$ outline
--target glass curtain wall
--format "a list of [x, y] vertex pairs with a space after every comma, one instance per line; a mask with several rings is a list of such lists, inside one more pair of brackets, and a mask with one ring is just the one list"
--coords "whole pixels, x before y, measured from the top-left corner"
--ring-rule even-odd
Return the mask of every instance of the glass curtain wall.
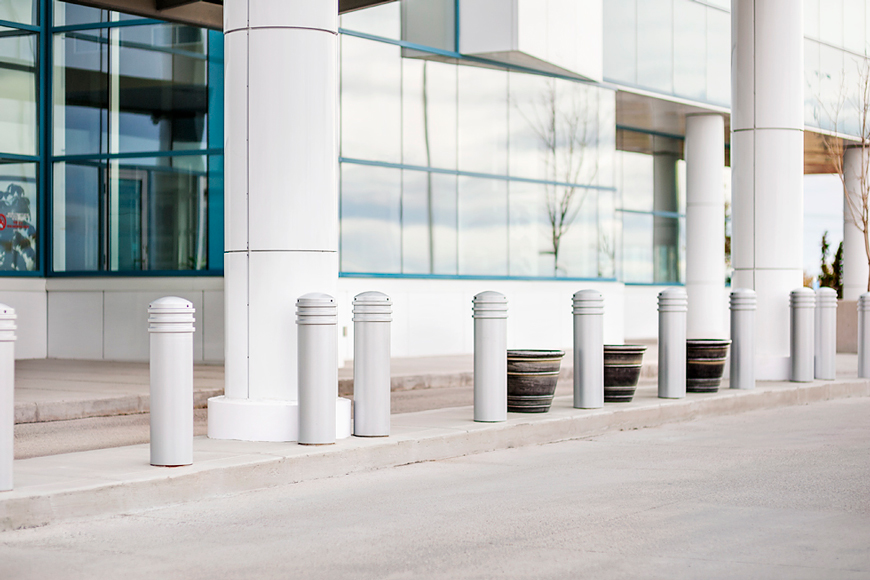
[[52, 269], [55, 273], [208, 271], [222, 268], [222, 89], [222, 35], [195, 27], [138, 18], [90, 7], [57, 1], [53, 2], [51, 125], [52, 147]]
[[40, 268], [39, 215], [41, 141], [39, 131], [39, 109], [41, 60], [40, 47], [40, 28], [42, 24], [38, 0], [6, 0], [0, 4], [0, 272], [7, 274], [17, 272], [38, 272]]
[[615, 131], [615, 93], [611, 90], [571, 80], [517, 71], [422, 47], [401, 44], [400, 4], [394, 3], [341, 16], [341, 273], [363, 274], [615, 279], [618, 229], [614, 181]]

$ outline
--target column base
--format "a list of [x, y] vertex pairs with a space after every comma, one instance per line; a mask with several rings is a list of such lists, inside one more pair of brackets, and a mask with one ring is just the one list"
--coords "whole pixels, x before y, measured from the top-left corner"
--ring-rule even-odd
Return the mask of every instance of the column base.
[[[266, 442], [286, 442], [298, 440], [298, 401], [235, 399], [220, 396], [208, 399], [208, 437], [214, 439], [225, 439]], [[343, 398], [336, 398], [336, 439], [348, 438], [351, 434], [351, 400]]]
[[788, 381], [790, 377], [790, 367], [791, 361], [789, 356], [782, 357], [766, 356], [768, 357], [756, 356], [756, 368], [755, 372], [757, 381]]

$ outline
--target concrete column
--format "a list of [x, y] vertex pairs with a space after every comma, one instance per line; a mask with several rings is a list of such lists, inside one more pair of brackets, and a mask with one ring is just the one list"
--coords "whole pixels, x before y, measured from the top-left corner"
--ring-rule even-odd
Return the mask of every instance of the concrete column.
[[338, 270], [337, 149], [337, 40], [338, 8], [336, 0], [226, 0], [224, 6], [225, 62], [225, 395], [209, 402], [209, 437], [249, 440], [296, 440], [298, 436], [297, 343], [294, 309], [297, 298], [312, 291], [336, 295]]
[[687, 193], [686, 222], [687, 233], [686, 248], [686, 289], [688, 296], [687, 338], [725, 338], [724, 309], [725, 266], [724, 259], [724, 118], [720, 115], [693, 115], [686, 118], [686, 139], [685, 146]]
[[756, 377], [761, 380], [787, 380], [789, 375], [789, 292], [802, 284], [803, 189], [803, 3], [790, 0], [732, 0], [732, 94], [731, 141], [733, 233], [732, 239], [733, 287], [754, 289], [757, 294]]
[[[847, 148], [844, 156], [843, 165], [846, 193], [844, 197], [843, 278], [843, 299], [847, 301], [857, 301], [860, 295], [868, 291], [868, 279], [870, 279], [870, 268], [865, 247], [864, 234], [860, 231], [851, 217], [850, 208], [860, 211], [862, 203], [860, 195], [861, 174], [865, 175], [865, 185], [870, 177], [870, 150], [855, 148]], [[861, 216], [858, 212], [855, 216], [860, 224]]]

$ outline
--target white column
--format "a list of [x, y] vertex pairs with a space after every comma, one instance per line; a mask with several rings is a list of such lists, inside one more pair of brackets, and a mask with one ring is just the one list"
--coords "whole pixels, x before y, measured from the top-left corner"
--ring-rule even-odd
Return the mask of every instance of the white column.
[[225, 284], [226, 361], [225, 396], [209, 401], [209, 437], [249, 440], [296, 440], [298, 436], [296, 298], [313, 291], [336, 295], [338, 270], [337, 149], [337, 37], [338, 9], [337, 0], [226, 0], [224, 7], [225, 56]]
[[732, 255], [734, 268], [733, 287], [754, 289], [757, 294], [757, 378], [761, 380], [787, 380], [789, 375], [789, 292], [802, 284], [803, 184], [803, 3], [790, 0], [732, 0], [732, 86], [731, 149], [733, 218]]
[[724, 118], [720, 115], [693, 115], [687, 117], [685, 149], [687, 193], [686, 208], [686, 288], [688, 299], [687, 337], [691, 339], [700, 338], [725, 338], [724, 307], [725, 264], [724, 259]]
[[860, 184], [862, 172], [866, 176], [865, 181], [870, 178], [870, 150], [862, 149], [857, 147], [847, 149], [844, 155], [843, 166], [845, 180], [844, 211], [843, 260], [843, 299], [849, 301], [857, 301], [859, 296], [868, 291], [868, 278], [870, 278], [870, 268], [865, 247], [864, 235], [855, 224], [850, 216], [849, 203], [846, 196], [850, 196], [852, 200], [851, 207], [859, 212], [855, 217], [861, 222], [860, 210], [862, 204], [860, 194]]

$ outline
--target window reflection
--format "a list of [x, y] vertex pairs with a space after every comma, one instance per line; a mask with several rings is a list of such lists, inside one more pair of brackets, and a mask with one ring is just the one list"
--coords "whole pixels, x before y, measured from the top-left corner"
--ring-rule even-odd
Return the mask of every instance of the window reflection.
[[506, 71], [487, 69], [469, 66], [458, 66], [459, 97], [458, 128], [458, 159], [459, 169], [463, 171], [502, 175], [507, 174], [508, 150], [507, 128], [508, 120], [508, 75]]
[[604, 32], [604, 39], [603, 68], [607, 79], [632, 85], [637, 85], [637, 0], [608, 0], [603, 3]]
[[672, 0], [644, 0], [638, 3], [638, 50], [638, 84], [647, 87], [667, 93], [672, 93], [674, 88], [673, 81], [673, 43], [669, 39], [673, 38], [673, 7]]
[[403, 164], [448, 169], [456, 169], [457, 135], [457, 66], [432, 61], [402, 58], [403, 74], [402, 109], [403, 149]]
[[342, 157], [400, 163], [402, 159], [401, 137], [402, 71], [400, 47], [388, 44], [341, 35], [341, 153]]
[[36, 163], [9, 162], [0, 160], [0, 271], [35, 271], [39, 268], [37, 251], [38, 237], [38, 219]]
[[706, 90], [708, 102], [728, 106], [731, 100], [731, 15], [727, 12], [711, 9], [707, 9], [707, 66], [706, 77], [707, 81]]
[[37, 84], [37, 35], [35, 34], [8, 28], [0, 27], [0, 152], [24, 155], [37, 155], [37, 110], [36, 106]]
[[39, 0], [3, 0], [0, 4], [0, 20], [4, 20], [27, 25], [39, 25], [38, 14]]
[[123, 27], [111, 31], [119, 36], [118, 71], [113, 71], [112, 82], [118, 82], [119, 136], [118, 151], [123, 152], [175, 150], [208, 148], [206, 131], [208, 103], [207, 84], [207, 47], [205, 30], [188, 26], [166, 24], [160, 25]]
[[504, 276], [508, 274], [508, 245], [507, 182], [503, 180], [466, 177], [460, 176], [459, 181], [459, 204], [458, 208], [459, 244], [459, 273], [463, 275], [489, 275]]
[[652, 241], [653, 235], [653, 216], [648, 214], [639, 214], [623, 212], [622, 247], [622, 259], [623, 281], [633, 283], [650, 283], [654, 282], [653, 249]]
[[109, 12], [106, 10], [59, 1], [55, 1], [53, 5], [54, 26], [67, 26], [108, 22]]
[[382, 5], [346, 13], [340, 16], [340, 28], [396, 40], [401, 40], [401, 19], [400, 2], [391, 2]]
[[93, 30], [55, 35], [54, 42], [53, 124], [54, 128], [53, 142], [55, 154], [77, 154], [108, 153], [109, 78], [108, 73], [108, 32], [104, 30]]
[[702, 100], [706, 99], [706, 68], [707, 64], [706, 45], [707, 32], [706, 27], [706, 17], [708, 10], [705, 6], [691, 0], [674, 0], [674, 92], [679, 95], [693, 99]]
[[347, 272], [401, 273], [401, 170], [344, 163], [341, 170], [341, 270]]
[[402, 272], [413, 274], [457, 274], [457, 176], [421, 171], [403, 171], [402, 192]]

